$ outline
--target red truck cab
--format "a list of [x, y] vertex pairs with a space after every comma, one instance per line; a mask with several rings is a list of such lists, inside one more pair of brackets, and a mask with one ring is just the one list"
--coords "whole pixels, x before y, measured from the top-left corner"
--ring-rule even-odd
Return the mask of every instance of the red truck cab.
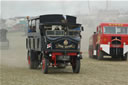
[[127, 60], [128, 54], [128, 24], [112, 23], [102, 23], [97, 27], [97, 31], [95, 32], [94, 33], [90, 38], [89, 43], [89, 56], [92, 58], [96, 56], [96, 58], [100, 60], [101, 58], [102, 60], [104, 55], [109, 55], [113, 57], [111, 58], [115, 57], [119, 57], [123, 60]]

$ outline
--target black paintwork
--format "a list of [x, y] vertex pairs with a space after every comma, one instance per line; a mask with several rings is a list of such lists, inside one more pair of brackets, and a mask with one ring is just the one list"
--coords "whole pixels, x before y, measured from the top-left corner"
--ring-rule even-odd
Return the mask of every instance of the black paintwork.
[[[40, 23], [39, 22], [39, 27], [41, 36], [40, 40], [41, 38], [41, 51], [56, 52], [80, 52], [80, 48], [78, 48], [78, 44], [80, 44], [80, 40], [81, 40], [80, 36], [73, 36], [75, 37], [67, 35], [61, 36], [54, 36], [54, 37], [52, 36], [50, 37], [46, 35], [46, 29], [44, 29], [44, 26], [51, 25], [60, 25], [64, 26], [65, 29], [64, 30], [66, 33], [69, 29], [67, 28], [73, 29], [71, 28], [81, 27], [81, 24], [76, 23], [76, 17], [74, 16], [70, 16], [68, 15], [64, 16], [60, 14], [51, 14], [47, 15], [41, 15], [37, 18], [34, 19], [37, 20], [39, 19]], [[68, 46], [69, 45], [73, 44], [74, 48], [68, 48], [70, 47], [66, 48], [65, 47], [63, 48], [56, 48], [56, 44], [61, 44], [62, 46], [65, 40], [69, 41], [68, 42]], [[47, 48], [47, 46], [50, 42], [52, 45], [52, 47], [51, 48]], [[36, 45], [32, 46], [35, 47], [35, 46]], [[34, 20], [33, 18], [32, 20]]]

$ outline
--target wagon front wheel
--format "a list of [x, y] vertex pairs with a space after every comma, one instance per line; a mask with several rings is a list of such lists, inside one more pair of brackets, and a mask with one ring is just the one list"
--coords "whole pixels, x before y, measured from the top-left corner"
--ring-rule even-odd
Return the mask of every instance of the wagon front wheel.
[[73, 73], [79, 73], [80, 71], [80, 59], [74, 58], [76, 59], [73, 59], [72, 63], [72, 67]]
[[42, 71], [45, 75], [46, 74], [48, 73], [49, 61], [47, 58], [43, 58], [42, 61]]

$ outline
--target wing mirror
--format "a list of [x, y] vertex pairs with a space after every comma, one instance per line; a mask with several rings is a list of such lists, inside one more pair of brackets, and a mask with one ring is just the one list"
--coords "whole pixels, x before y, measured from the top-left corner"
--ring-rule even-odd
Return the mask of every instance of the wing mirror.
[[84, 31], [84, 27], [82, 25], [81, 30]]
[[97, 34], [95, 31], [94, 34]]

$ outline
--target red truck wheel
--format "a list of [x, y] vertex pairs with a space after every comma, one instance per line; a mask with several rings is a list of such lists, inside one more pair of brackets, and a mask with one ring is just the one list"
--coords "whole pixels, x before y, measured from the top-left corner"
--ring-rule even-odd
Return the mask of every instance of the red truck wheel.
[[45, 75], [46, 74], [48, 73], [49, 61], [47, 58], [43, 58], [42, 61], [42, 71]]
[[92, 52], [93, 51], [89, 50], [89, 58], [92, 58]]
[[126, 53], [125, 56], [122, 56], [122, 60], [127, 61], [128, 55], [128, 53]]
[[103, 58], [103, 53], [99, 48], [97, 51], [97, 58], [98, 60], [102, 60]]
[[93, 54], [93, 50], [91, 50], [90, 58], [94, 58]]

